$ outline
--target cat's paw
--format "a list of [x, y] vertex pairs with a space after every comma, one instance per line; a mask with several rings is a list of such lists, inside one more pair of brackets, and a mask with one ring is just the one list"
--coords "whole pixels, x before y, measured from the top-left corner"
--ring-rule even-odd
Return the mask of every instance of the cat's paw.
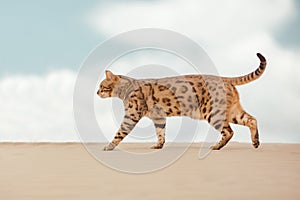
[[110, 143], [104, 147], [103, 150], [104, 151], [110, 151], [114, 149], [115, 147], [116, 146], [111, 143]]
[[211, 146], [210, 149], [213, 150], [220, 150], [220, 147], [217, 145], [213, 145], [215, 146]]
[[152, 146], [151, 145], [151, 149], [162, 149], [163, 145], [164, 144], [156, 144]]
[[260, 144], [260, 142], [258, 140], [253, 143], [252, 144], [254, 148], [258, 148]]

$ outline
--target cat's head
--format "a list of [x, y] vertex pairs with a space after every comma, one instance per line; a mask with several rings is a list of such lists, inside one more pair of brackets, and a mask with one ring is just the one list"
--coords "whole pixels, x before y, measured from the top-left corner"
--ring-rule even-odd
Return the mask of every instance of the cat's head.
[[98, 91], [97, 92], [98, 95], [102, 98], [112, 97], [113, 96], [113, 92], [116, 86], [119, 81], [119, 77], [111, 72], [107, 70], [105, 73], [106, 77], [101, 83]]

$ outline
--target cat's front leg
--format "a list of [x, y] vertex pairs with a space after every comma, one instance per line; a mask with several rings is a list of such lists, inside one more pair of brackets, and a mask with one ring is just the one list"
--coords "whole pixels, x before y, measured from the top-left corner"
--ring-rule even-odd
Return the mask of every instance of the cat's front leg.
[[141, 117], [136, 117], [131, 115], [128, 113], [126, 113], [124, 117], [123, 121], [121, 124], [120, 128], [114, 137], [114, 139], [109, 144], [105, 146], [103, 150], [105, 151], [109, 151], [114, 149], [125, 137], [129, 134], [138, 122], [140, 118]]
[[104, 147], [103, 150], [106, 151], [110, 151], [114, 149], [115, 147], [116, 146], [112, 143], [110, 143]]

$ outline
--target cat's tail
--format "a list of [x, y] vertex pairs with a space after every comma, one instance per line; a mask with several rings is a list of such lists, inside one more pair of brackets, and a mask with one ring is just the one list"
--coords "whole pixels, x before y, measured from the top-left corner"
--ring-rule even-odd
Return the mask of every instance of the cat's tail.
[[263, 56], [259, 53], [257, 53], [257, 55], [260, 60], [260, 64], [258, 68], [253, 72], [243, 76], [230, 78], [224, 77], [223, 80], [227, 81], [234, 85], [242, 85], [248, 83], [257, 79], [262, 75], [265, 70], [266, 66], [266, 60], [264, 56]]

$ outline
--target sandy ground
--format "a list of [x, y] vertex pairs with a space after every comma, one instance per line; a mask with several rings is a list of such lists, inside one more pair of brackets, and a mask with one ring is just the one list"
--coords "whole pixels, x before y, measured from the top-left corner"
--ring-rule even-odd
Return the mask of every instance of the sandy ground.
[[[300, 144], [264, 144], [257, 150], [253, 149], [250, 144], [230, 143], [220, 151], [213, 152], [203, 160], [198, 160], [199, 145], [195, 144], [177, 161], [168, 167], [153, 173], [143, 174], [134, 174], [120, 173], [105, 166], [92, 157], [81, 144], [53, 144], [49, 143], [41, 144], [20, 144], [4, 143], [0, 144], [0, 200], [13, 199], [88, 199], [210, 199], [300, 199]], [[122, 144], [124, 149], [128, 148], [132, 150], [147, 149], [150, 144]], [[116, 157], [120, 154], [120, 150], [106, 154]]]

